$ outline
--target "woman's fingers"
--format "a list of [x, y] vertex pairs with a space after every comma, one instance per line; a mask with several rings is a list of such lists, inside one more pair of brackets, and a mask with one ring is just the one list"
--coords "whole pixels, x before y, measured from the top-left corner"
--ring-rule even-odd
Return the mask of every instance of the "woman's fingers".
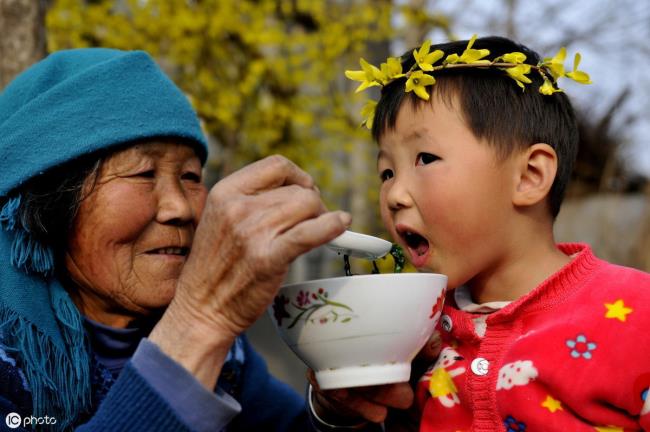
[[351, 224], [351, 217], [349, 213], [340, 211], [335, 211], [322, 214], [320, 216], [306, 220], [292, 227], [277, 238], [275, 249], [280, 256], [285, 256], [289, 263], [300, 255], [333, 239], [342, 233]]
[[[323, 244], [339, 235], [349, 226], [351, 218], [346, 212], [327, 212], [318, 191], [311, 182], [311, 178], [292, 163], [283, 158], [268, 158], [242, 170], [223, 180], [210, 191], [201, 223], [197, 229], [196, 242], [204, 243], [217, 254], [239, 261], [245, 259], [256, 260], [267, 265], [253, 267], [264, 273], [277, 270], [282, 273], [284, 267], [301, 254]], [[245, 194], [227, 184], [240, 186], [255, 194]], [[192, 250], [202, 250], [201, 245], [195, 244]], [[277, 186], [281, 182], [294, 182], [283, 186]], [[218, 237], [223, 241], [215, 242], [213, 237]], [[255, 174], [260, 174], [263, 178], [259, 179]], [[231, 249], [232, 253], [222, 253]]]
[[297, 185], [289, 185], [262, 192], [253, 196], [244, 197], [249, 212], [246, 216], [257, 221], [259, 225], [273, 227], [276, 234], [281, 234], [302, 221], [314, 218], [327, 211], [317, 190], [305, 188]]
[[310, 189], [315, 187], [314, 182], [310, 175], [305, 172], [292, 162], [282, 156], [274, 155], [255, 162], [243, 168], [227, 177], [220, 182], [220, 187], [227, 189], [233, 189], [242, 194], [251, 195], [286, 185], [294, 184]]
[[298, 256], [331, 240], [342, 233], [350, 225], [351, 217], [348, 213], [339, 211], [329, 212], [325, 209], [317, 191], [293, 185], [266, 191], [254, 196], [211, 196], [196, 234], [196, 243], [193, 247], [193, 252], [201, 253], [203, 260], [207, 255], [206, 247], [215, 255], [224, 257], [209, 259], [210, 262], [230, 262], [233, 266], [244, 259], [261, 273], [282, 272], [285, 267]]

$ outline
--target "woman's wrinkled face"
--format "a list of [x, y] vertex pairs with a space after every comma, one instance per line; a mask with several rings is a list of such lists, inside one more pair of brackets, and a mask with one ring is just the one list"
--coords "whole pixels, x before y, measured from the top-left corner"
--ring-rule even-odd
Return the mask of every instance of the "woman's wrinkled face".
[[168, 305], [173, 297], [177, 281], [191, 247], [193, 238], [207, 195], [207, 189], [202, 183], [202, 169], [200, 160], [190, 146], [163, 141], [157, 141], [133, 146], [112, 155], [104, 161], [94, 185], [88, 179], [85, 189], [91, 191], [81, 204], [70, 234], [65, 262], [69, 273], [76, 286], [71, 292], [75, 302], [85, 316], [108, 325], [124, 327], [133, 319]]

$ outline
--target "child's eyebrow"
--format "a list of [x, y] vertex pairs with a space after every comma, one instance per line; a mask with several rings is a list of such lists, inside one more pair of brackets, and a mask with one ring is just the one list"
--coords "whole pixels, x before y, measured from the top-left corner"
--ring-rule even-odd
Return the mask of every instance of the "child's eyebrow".
[[418, 129], [419, 130], [415, 130], [407, 135], [404, 139], [404, 141], [411, 141], [416, 140], [423, 137], [421, 136], [425, 135]]

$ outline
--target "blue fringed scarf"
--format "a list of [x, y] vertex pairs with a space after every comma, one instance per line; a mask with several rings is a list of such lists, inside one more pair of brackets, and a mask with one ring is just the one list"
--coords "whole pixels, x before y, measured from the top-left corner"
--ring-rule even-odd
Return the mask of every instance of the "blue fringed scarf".
[[90, 409], [90, 384], [89, 361], [82, 318], [66, 291], [57, 280], [51, 277], [54, 263], [52, 251], [33, 239], [15, 214], [21, 201], [19, 196], [7, 201], [0, 212], [0, 253], [9, 258], [12, 266], [0, 266], [0, 328], [1, 342], [5, 351], [19, 360], [19, 364], [30, 386], [28, 390], [32, 393], [33, 415], [37, 417], [49, 416], [57, 418], [57, 427], [60, 431], [69, 429], [78, 415]]
[[21, 202], [21, 194], [9, 199], [0, 211], [0, 225], [6, 231], [13, 233], [13, 238], [10, 256], [10, 261], [11, 265], [28, 273], [39, 273], [45, 276], [51, 275], [54, 269], [54, 257], [52, 249], [41, 244], [30, 236], [29, 232], [16, 215]]
[[49, 169], [87, 155], [113, 150], [126, 143], [163, 137], [175, 137], [193, 145], [203, 163], [207, 157], [207, 145], [196, 114], [183, 94], [164, 74], [149, 55], [144, 52], [92, 48], [56, 52], [21, 74], [0, 94], [0, 302], [0, 344], [15, 359], [25, 375], [32, 397], [33, 415], [57, 417], [56, 430], [69, 430], [91, 405], [90, 359], [81, 316], [65, 289], [55, 277], [53, 252], [34, 238], [16, 215], [21, 201], [20, 190], [27, 181], [43, 174]]

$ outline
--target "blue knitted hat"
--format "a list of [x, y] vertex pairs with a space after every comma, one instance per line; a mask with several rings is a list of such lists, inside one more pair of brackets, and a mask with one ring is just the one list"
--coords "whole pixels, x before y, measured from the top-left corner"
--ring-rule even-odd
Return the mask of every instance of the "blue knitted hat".
[[165, 136], [182, 138], [194, 143], [200, 158], [204, 163], [207, 155], [207, 146], [196, 115], [184, 95], [159, 68], [147, 53], [140, 51], [125, 51], [96, 48], [59, 51], [33, 66], [17, 77], [0, 95], [0, 192], [1, 197], [27, 180], [57, 165], [84, 155], [135, 140]]
[[207, 158], [207, 146], [197, 116], [184, 95], [145, 52], [90, 48], [56, 52], [22, 73], [0, 93], [0, 202], [5, 201], [0, 213], [0, 256], [6, 263], [0, 266], [0, 333], [2, 347], [18, 359], [31, 391], [34, 416], [56, 416], [58, 430], [67, 430], [77, 416], [89, 408], [90, 392], [89, 362], [81, 317], [64, 288], [52, 274], [54, 262], [51, 251], [33, 239], [15, 214], [21, 200], [20, 187], [29, 180], [65, 163], [96, 152], [116, 149], [126, 143], [154, 138], [173, 137], [193, 145], [202, 162]]

